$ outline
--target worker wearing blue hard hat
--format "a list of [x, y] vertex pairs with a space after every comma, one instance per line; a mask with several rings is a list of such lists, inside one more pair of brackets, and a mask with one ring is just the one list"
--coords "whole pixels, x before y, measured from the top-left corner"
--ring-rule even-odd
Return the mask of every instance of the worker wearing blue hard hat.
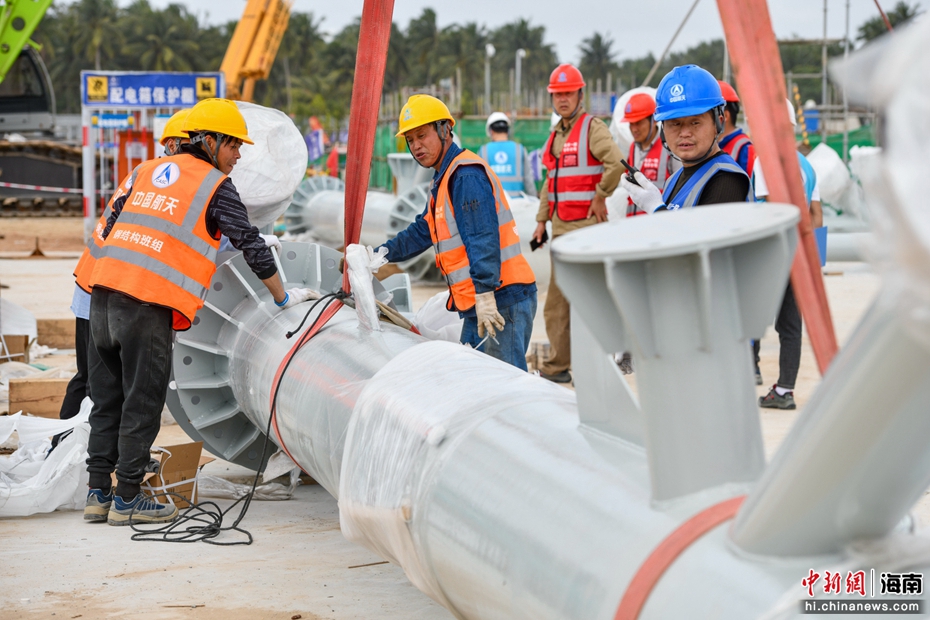
[[727, 154], [720, 149], [717, 140], [724, 128], [724, 98], [717, 80], [707, 71], [694, 65], [686, 65], [675, 68], [662, 79], [657, 90], [655, 120], [662, 123], [660, 136], [671, 152], [684, 165], [665, 184], [663, 193], [640, 172], [636, 173], [632, 182], [625, 174], [621, 182], [639, 208], [648, 213], [665, 210], [674, 210], [709, 204], [746, 201], [752, 199], [750, 180], [743, 169]]

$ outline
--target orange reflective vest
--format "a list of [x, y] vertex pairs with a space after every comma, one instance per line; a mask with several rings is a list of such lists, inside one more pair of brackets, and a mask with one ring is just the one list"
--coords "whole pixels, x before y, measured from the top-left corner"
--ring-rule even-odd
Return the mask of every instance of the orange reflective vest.
[[476, 294], [470, 271], [470, 266], [465, 246], [459, 233], [454, 214], [454, 209], [449, 191], [449, 181], [458, 165], [479, 165], [483, 167], [491, 184], [495, 199], [500, 243], [501, 281], [498, 289], [513, 284], [530, 284], [535, 282], [535, 275], [521, 252], [519, 236], [507, 198], [500, 181], [488, 164], [476, 154], [464, 149], [449, 165], [439, 183], [435, 200], [431, 197], [425, 218], [428, 224], [436, 256], [436, 264], [445, 278], [450, 290], [450, 298], [446, 309], [464, 312], [474, 307]]
[[167, 307], [173, 310], [173, 329], [184, 330], [189, 328], [197, 311], [201, 308], [209, 285], [216, 268], [215, 260], [219, 244], [219, 233], [215, 238], [208, 233], [206, 223], [207, 208], [216, 190], [226, 176], [210, 164], [186, 153], [146, 162], [139, 166], [132, 189], [115, 224], [97, 254], [90, 281], [90, 287], [100, 286], [120, 292], [141, 302]]
[[547, 187], [550, 220], [556, 210], [561, 220], [566, 222], [587, 219], [590, 205], [596, 194], [596, 187], [603, 175], [604, 166], [590, 151], [588, 138], [590, 125], [594, 117], [584, 113], [575, 123], [558, 157], [552, 154], [552, 146], [555, 135], [555, 130], [550, 135], [543, 152], [543, 163], [548, 170]]
[[109, 217], [112, 212], [113, 205], [117, 199], [126, 194], [132, 186], [139, 167], [137, 166], [130, 174], [125, 177], [109, 200], [91, 235], [90, 239], [81, 256], [74, 272], [76, 284], [86, 292], [91, 293], [90, 278], [96, 261], [96, 257], [105, 240], [102, 235]]

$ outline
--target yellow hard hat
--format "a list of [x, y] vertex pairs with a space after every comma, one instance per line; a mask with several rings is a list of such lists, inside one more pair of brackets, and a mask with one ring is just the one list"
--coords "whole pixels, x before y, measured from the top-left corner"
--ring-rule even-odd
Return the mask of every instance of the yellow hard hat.
[[234, 102], [227, 99], [209, 98], [201, 101], [191, 108], [182, 128], [186, 133], [207, 132], [216, 132], [239, 139], [246, 144], [254, 144], [248, 135], [247, 125], [243, 116]]
[[395, 136], [398, 137], [415, 128], [441, 120], [449, 120], [454, 128], [455, 121], [446, 105], [438, 99], [428, 95], [419, 94], [411, 96], [401, 110], [399, 121], [399, 130]]
[[177, 138], [185, 139], [189, 137], [187, 133], [182, 128], [185, 120], [190, 113], [190, 109], [182, 109], [171, 116], [164, 127], [160, 142], [163, 147], [168, 139]]

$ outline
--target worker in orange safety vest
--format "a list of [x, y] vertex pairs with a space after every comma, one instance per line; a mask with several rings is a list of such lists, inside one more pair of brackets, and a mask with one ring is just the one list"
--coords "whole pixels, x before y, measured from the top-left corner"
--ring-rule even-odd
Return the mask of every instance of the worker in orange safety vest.
[[[605, 122], [586, 113], [583, 106], [584, 77], [577, 68], [569, 64], [561, 64], [551, 73], [548, 89], [554, 110], [560, 117], [543, 150], [543, 162], [547, 170], [548, 177], [540, 192], [540, 204], [534, 238], [539, 245], [545, 242], [547, 222], [552, 221], [552, 239], [563, 234], [607, 220], [606, 198], [614, 193], [622, 174], [622, 155]], [[571, 383], [570, 306], [557, 285], [553, 268], [544, 309], [545, 324], [550, 346], [549, 356], [539, 367], [540, 377], [559, 383]]]
[[[104, 243], [87, 248], [95, 260], [88, 282], [91, 292], [90, 323], [93, 343], [89, 379], [94, 402], [90, 417], [91, 432], [88, 444], [89, 489], [84, 512], [85, 520], [119, 525], [166, 522], [175, 519], [178, 509], [142, 495], [140, 488], [152, 443], [159, 429], [171, 371], [171, 357], [175, 331], [189, 328], [202, 305], [216, 267], [214, 262], [222, 233], [241, 251], [248, 265], [269, 290], [277, 307], [286, 308], [308, 299], [312, 293], [304, 289], [284, 290], [273, 257], [257, 229], [248, 222], [248, 214], [228, 176], [238, 160], [241, 144], [252, 144], [244, 119], [233, 101], [207, 98], [192, 108], [181, 129], [191, 138], [177, 154], [142, 163], [134, 172], [124, 194], [115, 199], [100, 237]], [[118, 486], [112, 490], [110, 475], [115, 471]]]
[[437, 98], [426, 95], [412, 95], [401, 110], [397, 137], [403, 136], [412, 155], [419, 165], [435, 171], [426, 208], [412, 224], [381, 246], [387, 249], [386, 258], [392, 262], [406, 261], [432, 247], [436, 255], [436, 263], [449, 288], [448, 310], [457, 312], [464, 319], [460, 341], [523, 370], [527, 369], [525, 356], [529, 345], [537, 305], [535, 277], [521, 250], [519, 237], [507, 195], [498, 177], [487, 162], [471, 151], [462, 149], [453, 142], [452, 130], [456, 123], [445, 104]]

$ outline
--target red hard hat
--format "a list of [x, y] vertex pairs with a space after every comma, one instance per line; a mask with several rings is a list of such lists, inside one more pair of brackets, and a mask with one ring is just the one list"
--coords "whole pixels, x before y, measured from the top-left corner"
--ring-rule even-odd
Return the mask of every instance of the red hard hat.
[[548, 93], [567, 92], [573, 92], [581, 89], [585, 86], [585, 82], [581, 73], [576, 67], [570, 64], [561, 64], [551, 73], [548, 89]]
[[624, 108], [624, 115], [621, 121], [627, 123], [636, 122], [649, 117], [653, 115], [656, 109], [656, 102], [649, 94], [643, 93], [638, 93], [631, 96]]
[[726, 102], [739, 102], [740, 100], [735, 90], [729, 83], [722, 81], [718, 80], [721, 91], [723, 97]]

